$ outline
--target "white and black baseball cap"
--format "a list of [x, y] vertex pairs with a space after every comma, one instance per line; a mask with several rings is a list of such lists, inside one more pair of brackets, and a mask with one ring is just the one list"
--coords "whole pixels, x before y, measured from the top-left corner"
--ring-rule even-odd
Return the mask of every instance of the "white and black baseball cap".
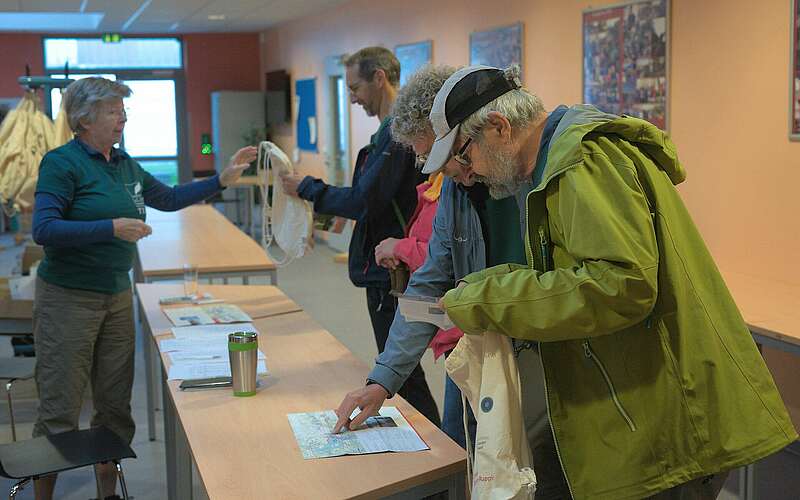
[[521, 84], [518, 79], [508, 79], [504, 70], [490, 66], [476, 65], [463, 68], [457, 71], [447, 79], [435, 97], [430, 115], [430, 119], [436, 138], [422, 171], [427, 174], [441, 169], [450, 157], [453, 146], [462, 122], [475, 112], [498, 97], [512, 90], [520, 88]]

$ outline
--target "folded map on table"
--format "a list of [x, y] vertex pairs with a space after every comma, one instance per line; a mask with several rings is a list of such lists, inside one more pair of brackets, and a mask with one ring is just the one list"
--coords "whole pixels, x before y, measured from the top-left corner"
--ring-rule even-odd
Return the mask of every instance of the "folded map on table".
[[410, 452], [430, 449], [395, 407], [382, 407], [378, 416], [369, 417], [361, 429], [335, 434], [331, 433], [337, 421], [337, 416], [332, 410], [319, 412], [289, 414], [288, 418], [304, 459], [310, 459], [385, 452]]

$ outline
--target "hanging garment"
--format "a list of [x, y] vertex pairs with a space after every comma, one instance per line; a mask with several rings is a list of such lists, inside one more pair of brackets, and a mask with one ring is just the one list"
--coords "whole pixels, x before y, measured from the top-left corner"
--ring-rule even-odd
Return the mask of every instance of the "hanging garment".
[[[259, 144], [257, 164], [259, 176], [261, 180], [261, 191], [263, 206], [262, 245], [277, 266], [281, 267], [304, 255], [310, 248], [313, 225], [313, 214], [311, 206], [308, 202], [286, 194], [279, 179], [281, 173], [294, 174], [294, 168], [288, 156], [276, 145], [265, 140]], [[270, 203], [269, 184], [272, 179], [272, 194]]]
[[[445, 362], [448, 374], [459, 387], [473, 411], [477, 421], [474, 458], [468, 458], [468, 473], [471, 478], [471, 498], [477, 500], [533, 499], [536, 488], [536, 477], [532, 468], [532, 458], [526, 435], [524, 419], [522, 413], [520, 382], [516, 358], [509, 338], [492, 332], [487, 332], [481, 335], [464, 335]], [[465, 431], [468, 441], [470, 433]]]
[[30, 207], [33, 201], [32, 196], [38, 177], [38, 167], [43, 156], [50, 150], [57, 146], [54, 142], [54, 126], [52, 120], [40, 111], [38, 98], [34, 92], [26, 92], [17, 107], [8, 114], [0, 127], [0, 201], [9, 216], [13, 215], [17, 210]]
[[62, 98], [61, 106], [55, 121], [54, 126], [53, 144], [51, 150], [67, 143], [73, 138], [73, 133], [69, 126], [67, 114], [64, 105], [64, 101]]

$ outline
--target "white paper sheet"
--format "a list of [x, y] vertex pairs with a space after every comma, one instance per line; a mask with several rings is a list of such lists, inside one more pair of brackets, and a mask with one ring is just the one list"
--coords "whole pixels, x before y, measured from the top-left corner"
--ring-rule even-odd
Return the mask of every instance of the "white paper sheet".
[[408, 322], [415, 321], [429, 323], [445, 330], [452, 328], [455, 326], [446, 313], [437, 305], [439, 298], [434, 297], [416, 296], [411, 296], [403, 294], [399, 296], [398, 301], [400, 312]]
[[209, 339], [221, 338], [227, 341], [227, 335], [231, 333], [240, 332], [251, 332], [258, 333], [258, 331], [252, 323], [238, 323], [236, 324], [226, 324], [200, 325], [181, 327], [174, 327], [170, 330], [176, 338]]
[[[171, 362], [168, 372], [168, 379], [189, 379], [230, 376], [227, 334], [237, 332], [258, 332], [253, 323], [208, 325], [171, 328], [176, 338], [160, 340], [159, 345], [160, 351], [168, 354]], [[257, 374], [263, 375], [268, 373], [265, 354], [258, 349]]]
[[[385, 452], [410, 452], [430, 449], [395, 407], [383, 407], [379, 412], [380, 418], [370, 417], [367, 422], [371, 427], [335, 434], [330, 433], [337, 421], [336, 415], [332, 410], [320, 412], [288, 414], [288, 418], [304, 458], [308, 459], [332, 457], [336, 456]], [[392, 426], [385, 426], [388, 422]]]
[[[205, 378], [231, 376], [229, 361], [226, 359], [222, 361], [189, 361], [171, 364], [168, 373], [168, 380], [174, 380], [194, 379]], [[257, 375], [264, 375], [268, 373], [265, 360], [260, 359], [257, 364]]]

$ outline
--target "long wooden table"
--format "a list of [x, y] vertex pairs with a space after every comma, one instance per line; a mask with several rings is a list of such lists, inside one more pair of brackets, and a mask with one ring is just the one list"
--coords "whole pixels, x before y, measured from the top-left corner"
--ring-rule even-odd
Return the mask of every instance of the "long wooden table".
[[138, 282], [152, 282], [182, 278], [184, 265], [189, 264], [197, 268], [201, 277], [210, 279], [240, 277], [247, 283], [249, 278], [255, 276], [268, 276], [273, 284], [277, 284], [277, 268], [259, 244], [240, 230], [210, 205], [195, 205], [176, 212], [164, 212], [148, 209], [147, 222], [153, 227], [153, 234], [137, 243], [138, 256], [137, 261]]
[[[202, 279], [222, 279], [225, 284], [229, 278], [241, 278], [244, 284], [248, 284], [251, 277], [268, 276], [272, 285], [277, 284], [277, 268], [261, 246], [241, 231], [210, 205], [194, 205], [175, 212], [164, 212], [147, 208], [147, 222], [153, 229], [152, 235], [137, 242], [137, 258], [134, 265], [134, 275], [136, 283], [182, 280], [185, 264], [198, 268], [198, 276]], [[144, 342], [144, 351], [147, 394], [148, 429], [150, 441], [155, 440], [155, 412], [158, 387], [156, 380], [158, 374], [148, 342]], [[136, 309], [141, 315], [141, 308]]]
[[[800, 285], [772, 280], [759, 276], [742, 273], [723, 267], [721, 271], [729, 289], [756, 342], [761, 345], [800, 356]], [[752, 464], [742, 469], [740, 480], [741, 497], [747, 500], [755, 500], [755, 468]]]
[[724, 278], [744, 318], [758, 343], [767, 346], [795, 354], [800, 356], [800, 285], [776, 281], [737, 272], [723, 271]]
[[[259, 347], [266, 355], [269, 375], [254, 398], [234, 398], [229, 388], [197, 391], [180, 391], [177, 381], [164, 382], [164, 398], [169, 490], [169, 498], [210, 498], [214, 499], [277, 498], [420, 498], [446, 490], [452, 498], [464, 498], [466, 452], [397, 395], [389, 402], [399, 409], [429, 446], [431, 450], [412, 453], [390, 453], [311, 460], [303, 460], [287, 418], [287, 413], [319, 411], [337, 407], [346, 392], [364, 383], [369, 368], [304, 312], [289, 312], [292, 302], [274, 287], [256, 286], [215, 285], [202, 287], [216, 296], [237, 303], [248, 301], [271, 309], [273, 314], [253, 321], [260, 333]], [[144, 310], [144, 323], [149, 343], [171, 337], [168, 320], [158, 306], [158, 298], [180, 292], [180, 285], [138, 284], [137, 288]], [[160, 354], [164, 375], [170, 363], [168, 356]]]

